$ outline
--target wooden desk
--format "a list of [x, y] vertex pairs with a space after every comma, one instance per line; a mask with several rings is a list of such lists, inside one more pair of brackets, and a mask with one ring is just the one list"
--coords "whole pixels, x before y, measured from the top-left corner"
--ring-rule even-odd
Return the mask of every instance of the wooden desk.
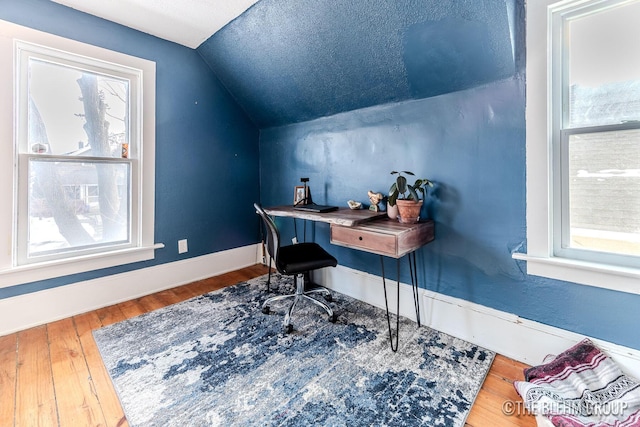
[[386, 212], [375, 212], [367, 210], [352, 210], [348, 208], [340, 208], [335, 211], [323, 213], [318, 213], [294, 209], [294, 207], [289, 205], [281, 206], [263, 208], [267, 214], [272, 216], [289, 217], [346, 226], [351, 227], [369, 221], [387, 217]]
[[333, 224], [331, 226], [331, 243], [333, 244], [395, 258], [400, 258], [412, 252], [434, 240], [434, 222], [430, 220], [414, 224], [405, 224], [388, 219], [379, 219], [351, 227]]
[[[399, 334], [400, 267], [400, 259], [408, 254], [409, 267], [418, 327], [421, 323], [418, 294], [418, 284], [415, 251], [425, 245], [434, 240], [434, 223], [431, 219], [414, 224], [404, 224], [387, 218], [386, 212], [374, 212], [366, 210], [351, 210], [347, 208], [325, 213], [318, 213], [296, 210], [290, 206], [280, 206], [264, 209], [268, 215], [287, 217], [330, 223], [331, 243], [333, 244], [376, 254], [380, 256], [387, 319], [391, 348], [393, 352], [397, 351]], [[397, 297], [395, 346], [392, 331], [388, 304], [384, 266], [384, 256], [397, 259]]]

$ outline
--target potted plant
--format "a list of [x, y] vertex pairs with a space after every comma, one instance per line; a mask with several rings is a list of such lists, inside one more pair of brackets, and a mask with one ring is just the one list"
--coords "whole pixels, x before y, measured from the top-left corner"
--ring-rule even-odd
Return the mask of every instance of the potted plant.
[[[399, 221], [405, 223], [415, 223], [419, 221], [420, 212], [426, 192], [427, 187], [433, 187], [433, 183], [430, 180], [423, 178], [416, 179], [414, 185], [408, 184], [407, 179], [403, 174], [410, 176], [416, 176], [411, 171], [392, 171], [390, 175], [397, 175], [395, 181], [391, 186], [389, 190], [388, 201], [388, 206], [392, 207], [397, 205]], [[421, 194], [422, 200], [420, 198]]]

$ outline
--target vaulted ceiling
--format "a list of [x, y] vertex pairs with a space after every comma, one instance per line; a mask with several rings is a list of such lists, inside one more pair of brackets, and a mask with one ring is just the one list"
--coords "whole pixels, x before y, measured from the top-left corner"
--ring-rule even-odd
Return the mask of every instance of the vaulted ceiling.
[[516, 71], [516, 44], [522, 32], [524, 0], [354, 0], [345, 1], [323, 0], [128, 0], [53, 0], [163, 38], [195, 48], [259, 128], [285, 125], [377, 105], [429, 97], [462, 90], [512, 76]]
[[288, 124], [386, 103], [429, 97], [470, 88], [513, 75], [515, 70], [514, 45], [515, 0], [432, 0], [354, 0], [346, 1], [324, 0], [261, 0], [202, 44], [198, 50], [216, 74], [260, 128]]

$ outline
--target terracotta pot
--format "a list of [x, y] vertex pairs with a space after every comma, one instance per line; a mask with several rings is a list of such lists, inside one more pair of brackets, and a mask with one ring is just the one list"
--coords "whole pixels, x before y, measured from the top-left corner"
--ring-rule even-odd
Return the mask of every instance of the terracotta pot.
[[387, 204], [387, 214], [390, 219], [396, 219], [398, 215], [398, 208], [397, 204], [393, 206]]
[[420, 212], [423, 204], [422, 200], [418, 201], [410, 200], [397, 200], [396, 202], [398, 209], [398, 218], [400, 222], [405, 223], [417, 223], [420, 218]]

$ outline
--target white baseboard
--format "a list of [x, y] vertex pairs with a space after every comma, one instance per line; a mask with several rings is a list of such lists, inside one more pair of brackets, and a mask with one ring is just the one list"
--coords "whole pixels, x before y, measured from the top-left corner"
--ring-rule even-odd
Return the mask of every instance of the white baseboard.
[[[261, 246], [256, 244], [203, 256], [99, 278], [37, 292], [0, 300], [0, 336], [93, 310], [252, 265], [262, 260]], [[546, 355], [559, 353], [585, 338], [581, 335], [526, 319], [464, 300], [425, 290], [419, 289], [421, 321], [425, 325], [497, 352], [511, 358], [533, 365], [541, 363]], [[384, 309], [381, 277], [345, 267], [322, 269], [314, 274], [314, 281], [342, 293]], [[628, 372], [636, 377], [640, 377], [640, 351], [597, 339], [590, 338]], [[400, 314], [416, 321], [411, 285], [400, 283]], [[395, 280], [387, 280], [389, 304], [395, 310], [397, 286]]]
[[[516, 315], [500, 311], [467, 301], [419, 288], [420, 311], [422, 324], [473, 343], [519, 361], [532, 365], [541, 364], [545, 356], [562, 352], [587, 337], [572, 332], [522, 318]], [[329, 288], [384, 309], [384, 297], [381, 277], [344, 267], [322, 269], [314, 275], [314, 281]], [[588, 337], [622, 367], [628, 373], [640, 379], [640, 351], [601, 340]], [[415, 321], [415, 312], [411, 285], [400, 283], [400, 314]], [[390, 307], [395, 313], [397, 285], [395, 280], [387, 280], [387, 289]]]
[[260, 245], [255, 244], [202, 256], [94, 279], [0, 300], [0, 336], [8, 334], [129, 300], [160, 291], [256, 264]]

